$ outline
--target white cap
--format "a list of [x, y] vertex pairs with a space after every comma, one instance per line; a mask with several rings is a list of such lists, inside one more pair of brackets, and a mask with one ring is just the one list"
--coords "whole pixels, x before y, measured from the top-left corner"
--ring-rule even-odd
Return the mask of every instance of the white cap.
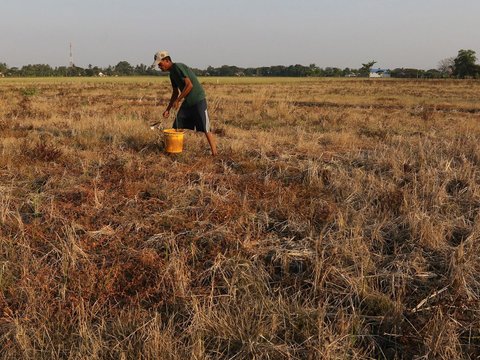
[[164, 51], [158, 51], [154, 56], [154, 61], [152, 65], [152, 67], [157, 67], [160, 62], [160, 61], [169, 56], [169, 55], [168, 51], [162, 50]]

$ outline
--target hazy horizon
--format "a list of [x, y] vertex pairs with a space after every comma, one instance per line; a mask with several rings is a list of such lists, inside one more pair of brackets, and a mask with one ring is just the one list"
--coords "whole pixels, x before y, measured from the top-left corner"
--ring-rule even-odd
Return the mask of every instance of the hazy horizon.
[[366, 0], [357, 2], [344, 0], [330, 1], [298, 0], [294, 3], [265, 0], [258, 2], [247, 0], [241, 2], [212, 0], [196, 3], [184, 0], [173, 2], [142, 0], [131, 2], [124, 0], [97, 1], [45, 0], [40, 2], [5, 0], [2, 8], [3, 18], [0, 24], [0, 61], [11, 67], [20, 67], [30, 64], [48, 64], [53, 67], [69, 65], [69, 44], [73, 43], [73, 60], [76, 65], [85, 68], [89, 65], [104, 67], [126, 60], [132, 65], [151, 64], [156, 51], [162, 49], [169, 50], [174, 61], [184, 62], [192, 67], [204, 69], [210, 66], [234, 65], [245, 68], [276, 65], [315, 64], [320, 67], [359, 68], [363, 62], [376, 61], [375, 67], [390, 68], [408, 67], [422, 69], [437, 68], [439, 60], [456, 56], [459, 49], [471, 49], [480, 52], [477, 19], [480, 10], [480, 2], [471, 0], [425, 0], [420, 3], [412, 0]]

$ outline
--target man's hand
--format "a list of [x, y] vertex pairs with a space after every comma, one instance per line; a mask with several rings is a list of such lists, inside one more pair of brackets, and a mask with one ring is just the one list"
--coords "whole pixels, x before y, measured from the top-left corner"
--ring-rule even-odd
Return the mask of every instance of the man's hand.
[[163, 114], [164, 119], [165, 118], [168, 118], [170, 114], [169, 110], [165, 110]]
[[173, 105], [173, 108], [176, 110], [178, 110], [180, 106], [180, 100], [177, 99], [177, 101], [176, 99]]

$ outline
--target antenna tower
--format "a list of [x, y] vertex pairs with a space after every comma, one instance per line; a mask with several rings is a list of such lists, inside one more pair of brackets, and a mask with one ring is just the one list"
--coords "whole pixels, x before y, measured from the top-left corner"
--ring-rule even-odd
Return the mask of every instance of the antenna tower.
[[69, 63], [69, 67], [73, 68], [74, 66], [73, 57], [72, 44], [70, 41], [70, 52]]

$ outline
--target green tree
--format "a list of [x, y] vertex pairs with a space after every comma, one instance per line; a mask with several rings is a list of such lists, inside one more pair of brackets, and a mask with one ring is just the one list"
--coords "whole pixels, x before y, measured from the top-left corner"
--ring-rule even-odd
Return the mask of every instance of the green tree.
[[343, 69], [341, 73], [341, 76], [346, 77], [353, 77], [357, 76], [357, 73], [358, 71], [354, 69], [349, 69], [351, 68], [347, 67]]
[[85, 76], [85, 70], [82, 68], [74, 65], [72, 66], [67, 68], [67, 72], [66, 76], [72, 77], [77, 76]]
[[324, 70], [323, 76], [328, 77], [338, 77], [342, 76], [342, 70], [336, 67], [326, 67]]
[[110, 65], [106, 68], [105, 68], [103, 73], [106, 75], [111, 76], [114, 74], [114, 68]]
[[134, 71], [135, 75], [146, 75], [148, 72], [148, 68], [145, 64], [141, 63], [143, 64], [137, 65], [135, 66]]
[[282, 65], [276, 65], [270, 67], [270, 75], [273, 76], [285, 76], [286, 72], [286, 67]]
[[114, 70], [117, 75], [132, 75], [134, 70], [132, 66], [126, 61], [121, 61], [115, 66], [115, 70]]
[[218, 73], [217, 71], [218, 76], [235, 76], [242, 70], [235, 66], [222, 65], [220, 69], [218, 69]]
[[465, 50], [463, 49], [459, 51], [457, 56], [454, 60], [454, 70], [453, 75], [454, 75], [460, 78], [470, 77], [474, 77], [477, 73], [477, 67], [475, 63], [477, 59], [475, 51], [471, 50]]
[[390, 71], [391, 77], [396, 78], [424, 78], [425, 76], [425, 71], [420, 69], [410, 68], [397, 68], [395, 69]]
[[51, 65], [43, 64], [30, 64], [22, 67], [21, 71], [20, 71], [22, 76], [33, 77], [44, 77], [53, 76], [53, 69], [49, 66]]
[[1, 74], [5, 74], [7, 72], [8, 68], [7, 64], [5, 63], [0, 63], [0, 72]]
[[368, 76], [372, 67], [378, 62], [374, 61], [369, 61], [371, 62], [363, 63], [362, 62], [362, 66], [359, 70], [360, 75], [363, 76]]
[[314, 63], [313, 63], [309, 65], [308, 70], [308, 76], [320, 76], [320, 74], [321, 72], [319, 67]]
[[309, 69], [309, 68], [300, 64], [295, 64], [297, 65], [291, 65], [287, 67], [286, 72], [287, 70], [286, 76], [297, 77], [305, 77], [308, 75]]
[[11, 67], [13, 68], [9, 68], [6, 75], [9, 76], [19, 76], [20, 70], [18, 67]]
[[439, 70], [437, 69], [430, 69], [426, 71], [425, 72], [423, 76], [426, 78], [433, 79], [439, 79], [445, 77], [445, 74]]
[[60, 76], [64, 77], [68, 76], [68, 68], [65, 66], [60, 66], [55, 69], [55, 72], [56, 76]]

